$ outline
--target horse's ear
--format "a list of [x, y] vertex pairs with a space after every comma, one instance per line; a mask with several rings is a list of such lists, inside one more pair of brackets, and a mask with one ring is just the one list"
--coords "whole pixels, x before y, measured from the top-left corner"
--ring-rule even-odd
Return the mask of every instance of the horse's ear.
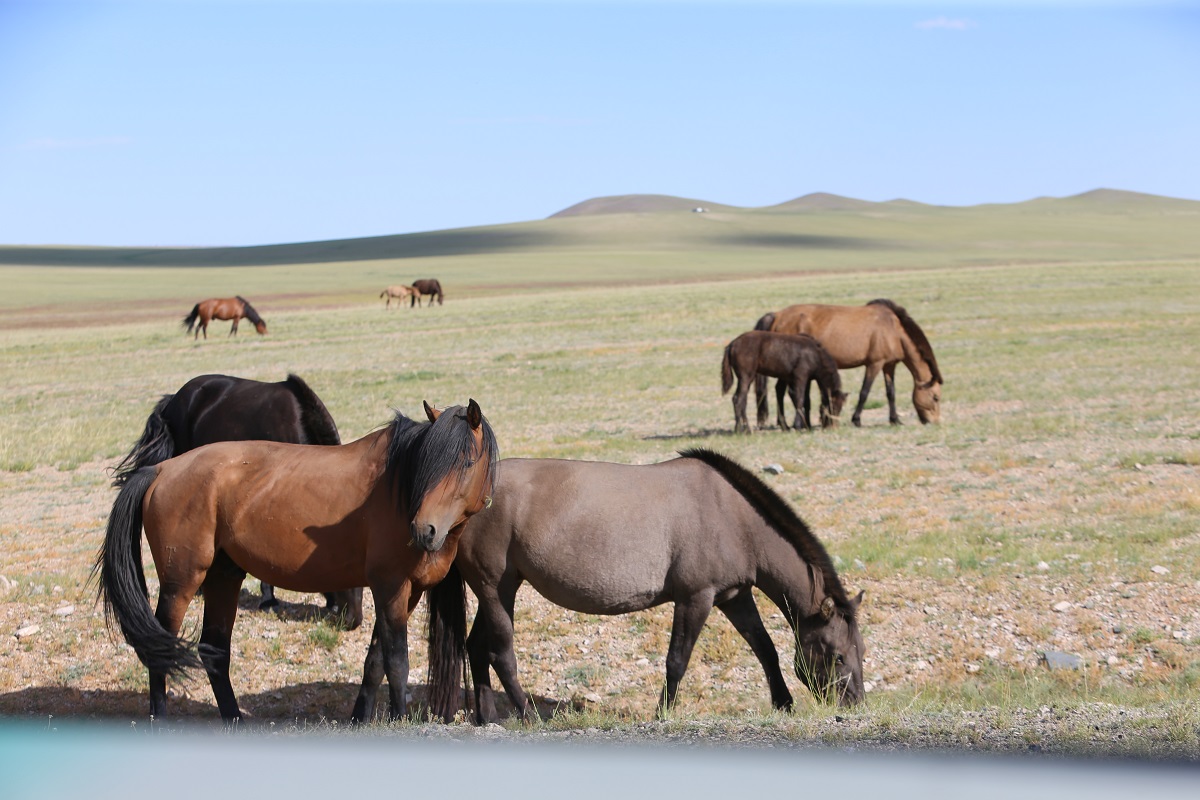
[[424, 410], [430, 422], [435, 422], [441, 414], [442, 412], [430, 406], [427, 401], [423, 400]]
[[467, 410], [467, 421], [472, 429], [478, 429], [482, 421], [482, 413], [480, 407], [474, 399], [469, 399]]
[[851, 600], [851, 604], [854, 609], [857, 610], [861, 604], [864, 598], [865, 594], [865, 590], [860, 590], [860, 592]]
[[824, 620], [828, 621], [833, 617], [836, 607], [834, 599], [830, 596], [827, 596], [822, 602], [820, 608], [820, 612]]

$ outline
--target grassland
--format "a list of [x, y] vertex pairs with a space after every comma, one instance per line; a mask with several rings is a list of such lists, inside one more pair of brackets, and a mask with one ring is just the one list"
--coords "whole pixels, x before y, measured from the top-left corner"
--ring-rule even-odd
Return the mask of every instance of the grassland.
[[[1015, 244], [986, 259], [966, 226], [943, 232], [941, 262], [897, 249], [838, 251], [822, 269], [813, 248], [576, 248], [301, 264], [220, 267], [6, 266], [0, 274], [13, 289], [0, 309], [0, 487], [0, 662], [0, 715], [141, 717], [146, 679], [131, 652], [111, 644], [84, 584], [112, 498], [104, 470], [129, 448], [158, 396], [207, 371], [278, 381], [288, 370], [303, 375], [325, 400], [348, 441], [385, 422], [391, 406], [415, 416], [423, 398], [441, 406], [476, 397], [498, 433], [502, 454], [654, 462], [692, 445], [717, 448], [754, 467], [778, 462], [786, 472], [769, 479], [827, 543], [851, 589], [863, 588], [869, 703], [834, 723], [831, 712], [805, 702], [792, 718], [772, 714], [758, 665], [729, 624], [712, 617], [681, 690], [679, 724], [721, 729], [759, 727], [802, 739], [979, 744], [982, 728], [1005, 733], [1003, 750], [1033, 745], [1087, 752], [1195, 754], [1200, 738], [1200, 581], [1200, 248], [1149, 223], [1113, 234], [1099, 221], [1076, 236], [1093, 244], [1036, 264]], [[930, 335], [945, 376], [943, 425], [920, 427], [907, 400], [908, 375], [899, 381], [904, 427], [889, 427], [879, 387], [860, 428], [733, 437], [730, 401], [719, 393], [720, 349], [765, 311], [798, 301], [860, 303], [882, 295], [904, 304]], [[550, 726], [620, 728], [653, 715], [671, 618], [667, 609], [610, 619], [578, 615], [549, 606], [526, 588], [518, 600], [518, 657], [525, 682], [547, 708], [572, 699], [585, 710], [558, 716]], [[348, 714], [368, 634], [331, 632], [313, 616], [317, 598], [293, 595], [282, 620], [246, 612], [235, 633], [234, 682], [248, 708], [262, 721], [311, 723]], [[270, 323], [270, 336], [226, 338], [221, 324], [206, 343], [183, 337], [177, 321], [197, 298], [236, 292], [250, 296]], [[449, 296], [443, 307], [385, 312], [376, 297], [383, 284], [427, 274], [441, 278]], [[181, 714], [215, 717], [207, 685], [180, 687]], [[1050, 672], [1041, 659], [1046, 650], [1078, 655], [1082, 668]], [[783, 653], [791, 653], [782, 619], [770, 608], [768, 623]], [[864, 228], [822, 224], [822, 235], [863, 237]], [[651, 214], [603, 223], [652, 227]], [[1055, 223], [1026, 209], [1029, 230]], [[1087, 214], [1138, 218], [1129, 208]]]

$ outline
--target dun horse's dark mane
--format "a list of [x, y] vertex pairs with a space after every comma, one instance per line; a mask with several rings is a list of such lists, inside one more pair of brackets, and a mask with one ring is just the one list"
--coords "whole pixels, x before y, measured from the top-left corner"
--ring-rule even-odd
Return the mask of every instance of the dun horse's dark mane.
[[301, 408], [301, 424], [308, 441], [303, 443], [318, 445], [338, 445], [342, 443], [335, 422], [325, 405], [303, 379], [290, 372], [284, 382]]
[[[387, 453], [386, 470], [394, 472], [400, 502], [406, 504], [409, 511], [417, 508], [430, 490], [446, 477], [453, 473], [461, 477], [474, 462], [476, 455], [473, 451], [474, 439], [465, 420], [466, 410], [463, 406], [453, 406], [444, 410], [436, 422], [416, 422], [398, 411], [389, 425], [392, 434]], [[497, 471], [498, 446], [490, 426], [484, 418], [482, 422], [484, 456], [489, 460], [489, 483], [487, 493], [492, 494]]]
[[881, 298], [870, 301], [866, 305], [881, 305], [892, 311], [897, 317], [906, 333], [914, 343], [923, 359], [929, 364], [933, 380], [938, 383], [944, 383], [931, 344], [921, 328], [908, 314], [905, 308], [888, 299]]
[[243, 312], [247, 319], [249, 319], [254, 325], [265, 324], [265, 322], [248, 301], [243, 296], [235, 296], [243, 305]]
[[826, 549], [785, 500], [756, 476], [728, 457], [706, 448], [691, 448], [679, 452], [681, 457], [700, 460], [718, 472], [756, 508], [773, 528], [793, 545], [801, 557], [821, 573], [825, 590], [849, 621], [855, 619], [856, 609], [848, 597]]

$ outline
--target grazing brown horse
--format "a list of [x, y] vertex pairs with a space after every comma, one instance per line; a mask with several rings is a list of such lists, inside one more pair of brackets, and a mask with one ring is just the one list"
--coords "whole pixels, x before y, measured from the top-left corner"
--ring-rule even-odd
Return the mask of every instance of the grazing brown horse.
[[[290, 373], [284, 382], [270, 383], [224, 375], [209, 374], [193, 378], [172, 395], [164, 395], [149, 415], [141, 438], [113, 470], [115, 487], [120, 489], [139, 468], [153, 465], [198, 447], [220, 441], [257, 440], [320, 445], [340, 445], [341, 441], [332, 416], [315, 392], [298, 376]], [[349, 592], [325, 593], [327, 609], [349, 629], [356, 629], [362, 620], [362, 590], [358, 588]], [[280, 605], [269, 583], [261, 582], [261, 609]]]
[[217, 298], [204, 300], [196, 304], [189, 315], [183, 319], [182, 324], [189, 333], [195, 328], [194, 339], [198, 339], [202, 331], [207, 339], [207, 326], [212, 319], [233, 320], [229, 335], [236, 335], [240, 319], [244, 317], [253, 323], [258, 334], [263, 335], [267, 334], [267, 325], [252, 306], [241, 295], [231, 298]]
[[[852, 420], [854, 425], [861, 426], [861, 415], [874, 380], [881, 370], [884, 376], [891, 425], [902, 423], [896, 411], [894, 377], [896, 365], [902, 362], [912, 374], [914, 383], [912, 399], [921, 423], [939, 422], [942, 378], [931, 344], [923, 331], [904, 308], [887, 299], [876, 299], [863, 306], [842, 306], [811, 304], [794, 305], [763, 316], [755, 326], [756, 330], [812, 335], [831, 354], [841, 370], [865, 366], [864, 378]], [[758, 413], [760, 427], [765, 423], [767, 410], [760, 402]]]
[[[390, 303], [393, 298], [397, 299], [398, 303], [398, 307], [402, 307], [404, 298], [416, 298], [420, 295], [415, 288], [411, 286], [401, 285], [389, 286], [379, 295], [382, 298], [386, 297], [385, 309], [390, 308]], [[410, 307], [412, 301], [410, 299]]]
[[[789, 390], [796, 409], [795, 425], [797, 429], [810, 428], [808, 393], [810, 382], [816, 381], [821, 397], [820, 413], [822, 428], [835, 425], [835, 417], [840, 414], [847, 395], [842, 391], [839, 371], [830, 354], [811, 336], [782, 334], [759, 331], [751, 331], [737, 336], [725, 349], [722, 364], [722, 394], [727, 393], [732, 386], [736, 373], [737, 387], [733, 399], [736, 432], [751, 432], [746, 412], [747, 396], [752, 383], [759, 390], [756, 379], [759, 375], [777, 378], [776, 391], [778, 407], [777, 421], [781, 429], [787, 430], [783, 393]], [[759, 394], [758, 401], [761, 406], [765, 399]], [[805, 399], [801, 411], [800, 396]]]
[[[460, 542], [454, 568], [430, 595], [461, 593], [464, 578], [480, 603], [467, 644], [476, 697], [476, 722], [483, 723], [496, 718], [489, 669], [494, 668], [514, 706], [524, 718], [532, 712], [531, 702], [518, 681], [513, 641], [514, 602], [519, 588], [526, 581], [548, 601], [588, 614], [624, 614], [673, 601], [674, 619], [666, 661], [666, 686], [659, 703], [662, 713], [672, 706], [698, 636], [714, 606], [720, 609], [749, 644], [765, 671], [774, 707], [791, 708], [793, 700], [781, 673], [777, 651], [760, 618], [752, 590], [756, 585], [783, 613], [794, 633], [796, 674], [819, 699], [852, 705], [865, 697], [862, 676], [864, 646], [855, 617], [862, 596], [849, 598], [824, 547], [785, 501], [758, 478], [732, 460], [706, 449], [686, 450], [679, 459], [643, 466], [550, 459], [508, 459], [502, 464], [493, 506], [472, 518]], [[431, 671], [443, 657], [431, 650]]]
[[413, 288], [418, 292], [414, 296], [412, 302], [419, 304], [421, 296], [426, 296], [430, 297], [429, 305], [432, 306], [435, 299], [439, 305], [442, 305], [444, 297], [440, 282], [436, 279], [421, 279], [413, 282]]
[[[229, 679], [230, 646], [240, 584], [248, 571], [281, 587], [302, 591], [343, 590], [370, 585], [378, 612], [374, 636], [389, 682], [392, 717], [405, 717], [408, 670], [407, 622], [425, 589], [441, 580], [451, 566], [466, 519], [484, 508], [492, 492], [497, 454], [495, 438], [473, 399], [466, 408], [457, 406], [438, 412], [425, 405], [430, 422], [420, 424], [398, 413], [389, 425], [346, 446], [320, 447], [260, 441], [215, 443], [131, 474], [116, 499], [94, 570], [106, 612], [149, 671], [151, 714], [160, 718], [166, 713], [166, 676], [201, 666], [207, 671], [222, 718], [229, 721], [242, 715]], [[190, 600], [203, 587], [204, 612], [197, 657], [192, 642], [178, 635]], [[151, 611], [140, 553], [143, 527], [160, 583], [157, 610]], [[460, 675], [431, 676], [431, 692], [445, 680], [458, 698]], [[462, 626], [451, 635], [461, 662]]]

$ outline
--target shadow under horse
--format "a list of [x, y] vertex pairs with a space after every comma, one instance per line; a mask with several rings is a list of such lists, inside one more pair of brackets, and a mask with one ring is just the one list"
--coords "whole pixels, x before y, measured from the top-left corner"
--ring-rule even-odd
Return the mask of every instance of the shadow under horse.
[[[308, 384], [293, 373], [282, 382], [265, 382], [219, 374], [208, 374], [192, 378], [173, 394], [163, 396], [149, 415], [141, 437], [128, 454], [113, 469], [113, 485], [120, 489], [139, 468], [154, 465], [201, 446], [223, 441], [260, 440], [309, 445], [341, 445], [336, 425], [326, 406]], [[347, 592], [325, 593], [326, 607], [349, 631], [357, 628], [362, 622], [362, 587]], [[271, 585], [260, 581], [261, 592], [260, 609], [279, 606]]]
[[[919, 420], [924, 424], [940, 422], [941, 389], [944, 381], [931, 345], [924, 332], [903, 307], [887, 299], [875, 299], [863, 306], [844, 306], [813, 304], [792, 305], [780, 311], [762, 315], [754, 329], [783, 333], [812, 335], [831, 354], [840, 370], [865, 366], [863, 383], [851, 421], [856, 426], [861, 426], [861, 416], [873, 382], [881, 371], [884, 376], [891, 425], [902, 424], [896, 409], [894, 379], [896, 364], [903, 363], [911, 372], [914, 384], [912, 398]], [[760, 426], [765, 425], [768, 410], [761, 403], [758, 410]]]
[[[796, 674], [818, 699], [852, 705], [865, 697], [862, 676], [864, 646], [856, 618], [862, 595], [848, 596], [824, 547], [786, 502], [757, 477], [727, 457], [708, 450], [694, 448], [667, 462], [640, 466], [551, 459], [506, 459], [502, 464], [493, 505], [472, 519], [461, 539], [453, 570], [431, 593], [431, 601], [443, 594], [461, 593], [464, 579], [478, 598], [479, 607], [467, 642], [478, 723], [493, 721], [496, 710], [488, 668], [494, 669], [515, 709], [526, 719], [532, 712], [529, 697], [519, 683], [513, 641], [515, 597], [524, 581], [553, 603], [583, 614], [620, 615], [671, 602], [675, 607], [659, 713], [672, 706], [698, 636], [714, 606], [727, 616], [761, 662], [775, 708], [790, 709], [794, 701], [782, 676], [778, 653], [760, 618], [752, 590], [756, 585], [779, 608], [794, 632]], [[430, 650], [430, 669], [442, 671], [440, 653]]]
[[[248, 571], [281, 587], [299, 591], [348, 590], [365, 585], [371, 588], [378, 612], [372, 641], [389, 683], [392, 718], [407, 716], [408, 619], [425, 591], [443, 578], [452, 563], [466, 521], [491, 501], [497, 457], [495, 437], [474, 400], [439, 412], [425, 405], [429, 422], [419, 423], [397, 412], [389, 425], [345, 446], [315, 447], [263, 441], [219, 442], [129, 474], [114, 504], [93, 572], [110, 626], [115, 624], [149, 672], [150, 714], [161, 719], [167, 712], [166, 678], [201, 666], [207, 673], [223, 720], [236, 721], [242, 716], [229, 677], [231, 641], [240, 584]], [[453, 645], [448, 676], [431, 674], [431, 705], [452, 717], [459, 699], [465, 623], [450, 631], [433, 631], [430, 635]], [[204, 603], [199, 645], [179, 633], [190, 601], [202, 587]], [[156, 609], [151, 610], [141, 556], [142, 530], [151, 550], [160, 586]], [[430, 617], [453, 623], [461, 611]]]
[[752, 383], [756, 387], [758, 407], [762, 407], [767, 401], [765, 394], [765, 381], [758, 381], [759, 376], [776, 377], [777, 423], [782, 430], [788, 429], [785, 412], [784, 393], [789, 392], [796, 410], [794, 425], [797, 429], [811, 428], [809, 391], [811, 382], [817, 383], [820, 396], [820, 417], [822, 427], [831, 427], [840, 413], [847, 396], [842, 390], [840, 375], [835, 362], [826, 350], [812, 336], [781, 334], [759, 331], [751, 331], [736, 337], [725, 349], [721, 367], [723, 395], [731, 389], [736, 375], [737, 388], [732, 399], [735, 417], [735, 432], [750, 433], [746, 410], [747, 398]]

